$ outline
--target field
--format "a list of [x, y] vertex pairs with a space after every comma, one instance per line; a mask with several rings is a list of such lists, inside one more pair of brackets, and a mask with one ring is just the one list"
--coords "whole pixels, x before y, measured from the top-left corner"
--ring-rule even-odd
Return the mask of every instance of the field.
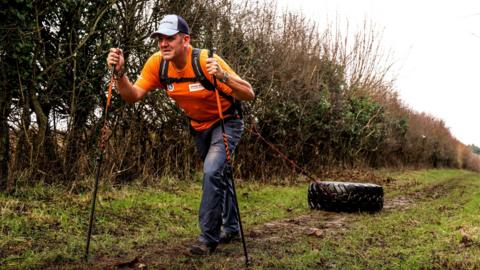
[[[480, 174], [468, 171], [439, 169], [430, 170], [395, 172], [378, 171], [373, 181], [385, 187], [385, 208], [379, 213], [335, 213], [308, 209], [306, 199], [308, 182], [265, 184], [237, 181], [238, 195], [252, 269], [480, 269]], [[89, 188], [79, 192], [72, 192], [61, 186], [38, 185], [27, 189], [19, 189], [15, 195], [0, 195], [0, 269], [241, 269], [245, 266], [241, 241], [221, 246], [216, 254], [206, 257], [188, 257], [183, 250], [198, 235], [197, 216], [202, 183], [199, 178], [192, 182], [179, 182], [166, 178], [157, 180], [154, 186], [147, 186], [136, 183], [120, 186], [102, 185], [99, 192], [96, 226], [93, 234], [90, 259], [87, 264], [83, 260], [90, 202]]]

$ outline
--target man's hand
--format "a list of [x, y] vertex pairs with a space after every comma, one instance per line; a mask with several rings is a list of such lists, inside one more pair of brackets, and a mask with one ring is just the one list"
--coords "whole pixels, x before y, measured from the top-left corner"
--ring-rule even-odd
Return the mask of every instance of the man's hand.
[[222, 68], [215, 58], [207, 58], [206, 62], [206, 66], [208, 74], [213, 75], [218, 79], [221, 80], [224, 78], [225, 74]]
[[117, 48], [110, 48], [109, 53], [107, 59], [107, 64], [110, 70], [112, 66], [115, 66], [115, 72], [118, 73], [122, 73], [124, 69], [124, 63], [125, 63], [124, 59], [123, 52], [121, 49]]
[[206, 61], [206, 66], [208, 74], [213, 75], [221, 82], [228, 85], [232, 91], [232, 96], [239, 100], [253, 100], [255, 96], [251, 85], [246, 81], [237, 76], [232, 76], [223, 70], [221, 66], [215, 58], [208, 57]]

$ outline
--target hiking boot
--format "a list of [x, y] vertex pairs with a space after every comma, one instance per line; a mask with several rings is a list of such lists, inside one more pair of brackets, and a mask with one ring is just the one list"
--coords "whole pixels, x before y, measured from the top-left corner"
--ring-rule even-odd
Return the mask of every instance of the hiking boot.
[[240, 236], [238, 231], [234, 232], [227, 232], [221, 231], [219, 241], [219, 243], [226, 244], [224, 243], [229, 243], [233, 241], [238, 241], [240, 240]]
[[197, 241], [197, 242], [189, 246], [187, 250], [190, 255], [194, 255], [201, 256], [211, 255], [215, 250], [217, 245], [215, 244], [209, 244], [199, 241]]

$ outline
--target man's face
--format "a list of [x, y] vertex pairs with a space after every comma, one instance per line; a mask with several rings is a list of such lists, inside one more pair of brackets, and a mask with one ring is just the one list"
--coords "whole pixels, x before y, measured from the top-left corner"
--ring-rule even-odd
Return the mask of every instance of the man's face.
[[158, 45], [164, 59], [169, 61], [182, 54], [184, 50], [182, 50], [188, 46], [189, 36], [185, 34], [178, 33], [172, 36], [160, 35], [158, 37]]

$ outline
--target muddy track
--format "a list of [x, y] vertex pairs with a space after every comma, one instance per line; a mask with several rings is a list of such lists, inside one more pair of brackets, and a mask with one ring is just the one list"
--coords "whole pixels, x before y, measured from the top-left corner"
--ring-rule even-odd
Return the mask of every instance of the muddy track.
[[[244, 259], [241, 242], [237, 242], [219, 246], [215, 255], [207, 257], [191, 257], [186, 254], [186, 247], [195, 239], [191, 238], [174, 243], [160, 242], [148, 245], [128, 252], [122, 256], [114, 258], [101, 254], [92, 259], [92, 263], [81, 265], [71, 265], [55, 266], [47, 269], [202, 269], [205, 262], [222, 261], [219, 265], [223, 265], [222, 269], [227, 265], [243, 265]], [[341, 235], [355, 218], [360, 217], [355, 213], [336, 213], [313, 210], [308, 213], [298, 216], [264, 223], [246, 229], [246, 239], [251, 262], [255, 265], [255, 252], [260, 251], [265, 252], [275, 247], [293, 243], [300, 237], [307, 236], [321, 238], [328, 234]], [[411, 207], [417, 202], [433, 200], [448, 194], [452, 188], [457, 187], [460, 179], [450, 179], [437, 184], [421, 188], [417, 190], [405, 192], [405, 194], [385, 201], [384, 210], [380, 212], [402, 211]], [[275, 256], [274, 251], [271, 256]]]
[[[244, 256], [241, 241], [219, 246], [215, 255], [207, 259], [206, 257], [190, 257], [186, 252], [186, 247], [195, 239], [190, 239], [173, 244], [163, 242], [149, 245], [140, 249], [132, 251], [128, 254], [119, 258], [113, 258], [99, 254], [90, 264], [81, 266], [70, 266], [58, 268], [54, 267], [50, 269], [202, 269], [202, 260], [212, 260], [217, 259], [230, 261], [230, 263], [237, 265], [244, 265]], [[250, 256], [250, 260], [255, 264], [255, 258], [254, 254], [258, 251], [264, 251], [283, 244], [287, 242], [293, 242], [299, 237], [307, 235], [314, 237], [322, 238], [326, 233], [335, 232], [340, 232], [347, 229], [346, 225], [355, 214], [335, 213], [313, 210], [310, 213], [292, 218], [272, 221], [249, 228], [246, 233], [247, 246]]]
[[[399, 188], [399, 190], [405, 189], [404, 195], [389, 199], [386, 199], [384, 206], [384, 210], [404, 210], [409, 208], [415, 203], [433, 200], [438, 199], [450, 193], [454, 189], [462, 189], [466, 188], [460, 184], [465, 178], [460, 178], [456, 177], [454, 178], [450, 178], [438, 183], [420, 188], [412, 191], [410, 190], [412, 187], [407, 188], [403, 187]], [[412, 180], [411, 182], [414, 187], [416, 181]], [[473, 174], [472, 177], [476, 177]]]

